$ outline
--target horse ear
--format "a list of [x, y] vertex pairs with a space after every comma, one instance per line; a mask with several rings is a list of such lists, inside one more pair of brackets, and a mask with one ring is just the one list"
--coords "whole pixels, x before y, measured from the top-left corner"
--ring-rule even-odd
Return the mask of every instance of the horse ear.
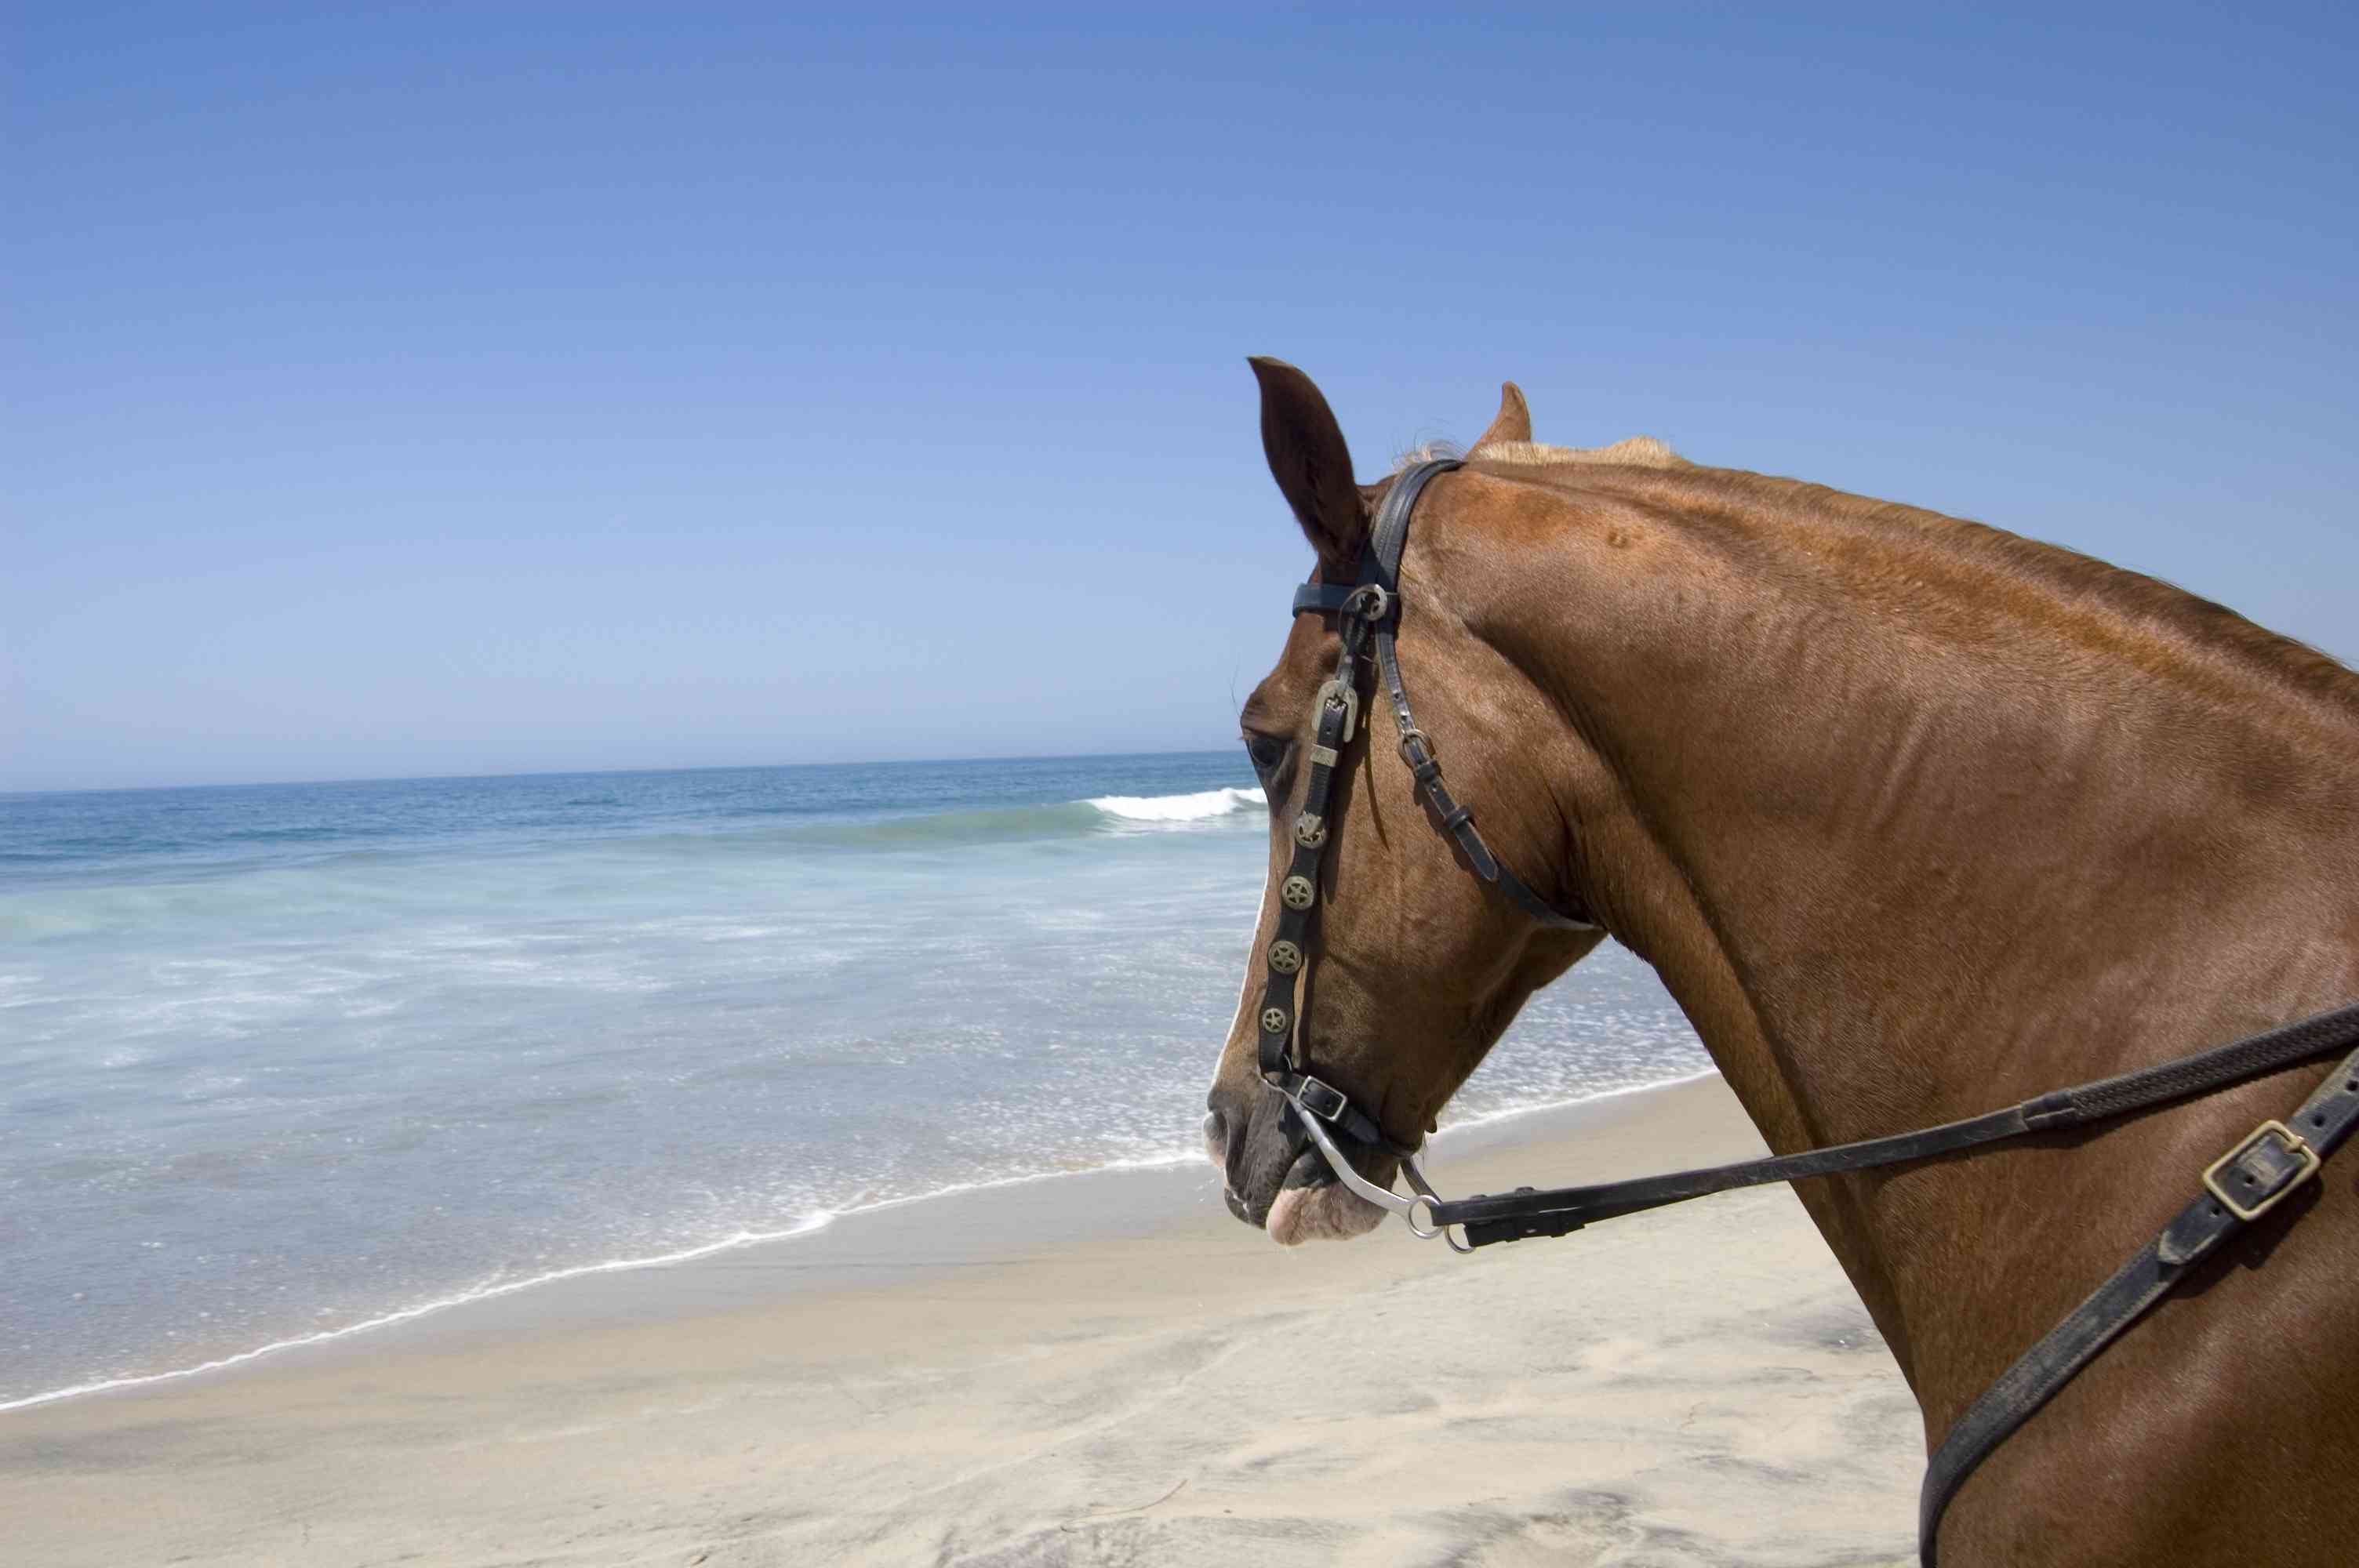
[[1497, 416], [1470, 450], [1502, 442], [1529, 443], [1532, 438], [1529, 410], [1525, 397], [1519, 387], [1511, 381], [1503, 383], [1501, 405]]
[[1249, 360], [1261, 389], [1261, 430], [1267, 460], [1275, 480], [1323, 563], [1339, 569], [1354, 563], [1370, 527], [1367, 503], [1353, 478], [1351, 459], [1340, 427], [1324, 397], [1305, 373], [1280, 360], [1257, 356]]

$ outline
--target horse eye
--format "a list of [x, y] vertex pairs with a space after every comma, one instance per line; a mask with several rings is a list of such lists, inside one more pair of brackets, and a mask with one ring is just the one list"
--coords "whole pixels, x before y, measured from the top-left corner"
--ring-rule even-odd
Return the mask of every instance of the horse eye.
[[1283, 761], [1288, 750], [1288, 742], [1281, 739], [1261, 735], [1248, 735], [1245, 743], [1249, 757], [1257, 772], [1266, 774], [1276, 770]]

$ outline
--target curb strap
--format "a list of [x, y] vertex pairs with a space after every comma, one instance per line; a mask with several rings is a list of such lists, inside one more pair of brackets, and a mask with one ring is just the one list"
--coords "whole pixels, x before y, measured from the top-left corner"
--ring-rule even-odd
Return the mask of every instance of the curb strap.
[[[2201, 1191], [2157, 1236], [2003, 1374], [1953, 1424], [1930, 1459], [1920, 1494], [1920, 1560], [1925, 1568], [1934, 1568], [1939, 1529], [1947, 1505], [1978, 1465], [2097, 1355], [2190, 1275], [2196, 1264], [2275, 1207], [2318, 1172], [2322, 1162], [2359, 1127], [2359, 1053], [2354, 1053], [2303, 1103], [2288, 1123], [2267, 1120], [2201, 1173]], [[2359, 1008], [2348, 1008], [2308, 1022], [2359, 1019]]]

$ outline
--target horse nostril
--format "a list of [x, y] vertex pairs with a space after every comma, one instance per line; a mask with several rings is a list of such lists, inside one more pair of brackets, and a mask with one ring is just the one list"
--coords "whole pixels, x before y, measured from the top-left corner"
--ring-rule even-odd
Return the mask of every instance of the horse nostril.
[[1216, 1165], [1225, 1162], [1227, 1142], [1221, 1115], [1217, 1110], [1208, 1111], [1203, 1120], [1202, 1126], [1208, 1154]]

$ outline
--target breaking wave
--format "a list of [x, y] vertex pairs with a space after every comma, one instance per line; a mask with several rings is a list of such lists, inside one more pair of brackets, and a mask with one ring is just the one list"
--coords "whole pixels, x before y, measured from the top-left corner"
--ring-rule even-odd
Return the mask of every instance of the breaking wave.
[[[1259, 790], [1231, 787], [1189, 794], [1148, 796], [1111, 795], [1050, 805], [995, 807], [809, 825], [780, 830], [778, 837], [796, 843], [871, 850], [940, 849], [962, 845], [1208, 827], [1246, 810], [1266, 810]], [[712, 835], [713, 845], [765, 837], [757, 835]]]
[[1204, 820], [1247, 809], [1266, 809], [1266, 803], [1260, 790], [1229, 787], [1189, 794], [1154, 796], [1109, 795], [1093, 798], [1084, 803], [1113, 817], [1126, 821], [1175, 823]]

